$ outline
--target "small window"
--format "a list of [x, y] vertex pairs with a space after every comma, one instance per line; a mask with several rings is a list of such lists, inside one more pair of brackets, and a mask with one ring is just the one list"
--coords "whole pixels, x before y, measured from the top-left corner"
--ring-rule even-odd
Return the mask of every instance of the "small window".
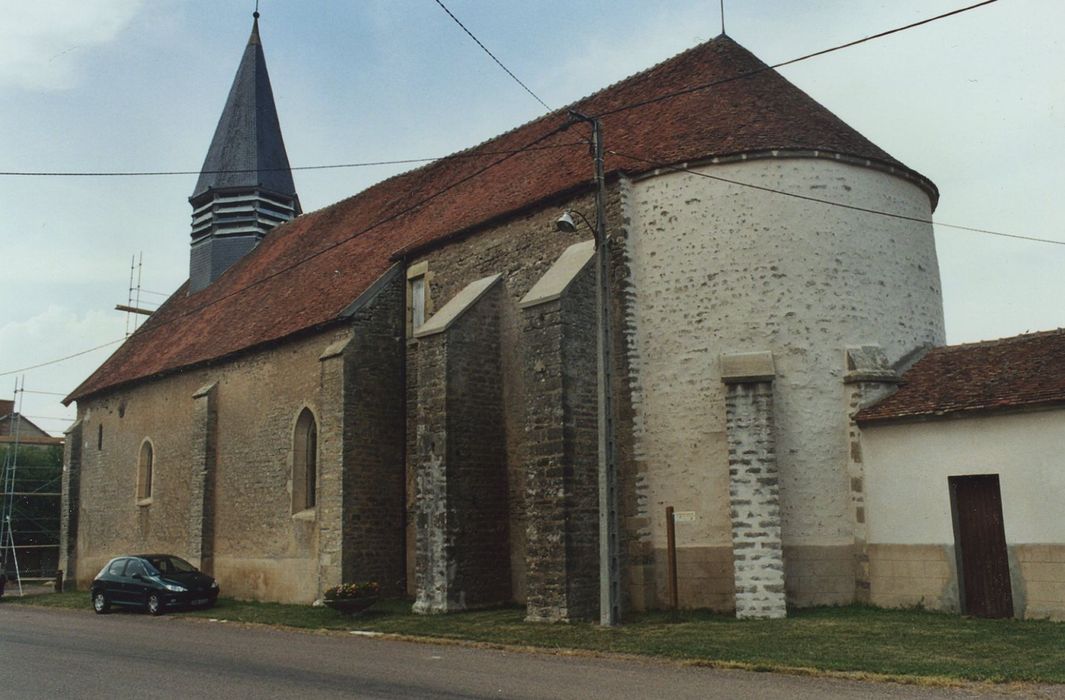
[[314, 508], [316, 504], [317, 466], [317, 428], [315, 419], [310, 410], [305, 408], [300, 414], [296, 424], [293, 442], [293, 470], [292, 477], [293, 509], [294, 513]]
[[97, 449], [102, 451], [103, 437], [103, 428], [102, 424], [98, 425], [97, 444]]
[[153, 488], [154, 454], [152, 444], [149, 440], [145, 440], [142, 444], [140, 452], [138, 467], [138, 479], [137, 498], [141, 501], [152, 498]]
[[425, 322], [425, 276], [420, 276], [410, 280], [411, 306], [411, 324], [412, 330], [416, 330]]

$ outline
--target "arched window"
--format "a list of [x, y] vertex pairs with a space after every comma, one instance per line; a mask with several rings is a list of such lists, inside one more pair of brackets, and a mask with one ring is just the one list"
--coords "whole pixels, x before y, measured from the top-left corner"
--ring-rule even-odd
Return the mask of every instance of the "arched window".
[[152, 444], [149, 440], [145, 440], [142, 444], [139, 456], [138, 467], [137, 496], [138, 500], [150, 499], [152, 495], [154, 460], [154, 452]]
[[317, 425], [311, 410], [304, 408], [297, 419], [293, 441], [293, 470], [292, 477], [293, 513], [314, 508], [316, 504], [317, 464]]

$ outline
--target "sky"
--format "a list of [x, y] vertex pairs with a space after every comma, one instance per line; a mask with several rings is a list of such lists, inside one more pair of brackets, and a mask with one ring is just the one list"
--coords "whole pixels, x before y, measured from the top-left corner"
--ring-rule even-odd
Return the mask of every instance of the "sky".
[[[936, 182], [942, 194], [935, 221], [1065, 242], [1065, 208], [1054, 205], [1065, 189], [1065, 39], [1065, 3], [1055, 0], [1002, 0], [983, 8], [781, 69], [782, 74], [894, 157]], [[0, 171], [199, 171], [251, 27], [252, 0], [0, 0]], [[544, 108], [509, 77], [431, 0], [260, 0], [260, 30], [290, 163], [307, 166], [441, 156], [471, 146], [540, 115]], [[153, 308], [188, 277], [190, 196], [196, 174], [150, 177], [0, 177], [0, 398], [13, 398], [16, 380], [25, 381], [21, 412], [56, 435], [75, 417], [59, 400], [104, 361], [134, 321], [113, 308], [129, 298], [131, 259], [142, 256], [140, 305]], [[719, 0], [443, 0], [500, 60], [551, 107], [558, 108], [721, 33]], [[935, 227], [949, 343], [967, 342], [1065, 326], [1065, 246]], [[725, 0], [725, 31], [770, 65], [971, 4], [971, 0]], [[294, 172], [304, 211], [319, 209], [411, 166], [380, 166]], [[15, 373], [19, 369], [110, 343], [107, 347], [46, 367]]]

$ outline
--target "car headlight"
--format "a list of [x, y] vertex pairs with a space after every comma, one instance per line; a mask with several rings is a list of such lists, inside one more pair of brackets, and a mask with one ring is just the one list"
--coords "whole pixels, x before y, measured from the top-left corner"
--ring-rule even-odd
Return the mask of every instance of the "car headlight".
[[219, 587], [217, 582], [216, 581], [212, 581], [210, 585], [210, 588], [213, 589], [218, 589]]
[[167, 583], [163, 583], [164, 587], [169, 591], [174, 592], [186, 592], [187, 588], [183, 586], [175, 584]]

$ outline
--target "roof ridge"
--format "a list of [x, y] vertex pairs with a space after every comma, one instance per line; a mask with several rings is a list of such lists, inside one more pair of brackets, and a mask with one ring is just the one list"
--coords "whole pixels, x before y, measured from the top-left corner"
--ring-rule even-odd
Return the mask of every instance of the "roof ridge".
[[[725, 34], [693, 45], [679, 53], [663, 59], [657, 63], [613, 82], [565, 105], [530, 119], [507, 130], [496, 134], [470, 146], [434, 159], [427, 163], [392, 175], [376, 182], [345, 198], [305, 213], [304, 216], [311, 215], [327, 210], [354, 199], [368, 191], [391, 181], [429, 168], [443, 161], [454, 159], [477, 150], [493, 142], [515, 133], [557, 114], [566, 114], [577, 105], [587, 102], [602, 94], [652, 71], [667, 63], [677, 60], [699, 48], [724, 38], [737, 46], [743, 47]], [[292, 222], [288, 222], [274, 229], [275, 231]]]
[[1065, 335], [1065, 327], [1058, 328], [1041, 331], [1034, 331], [998, 338], [981, 340], [955, 344], [950, 344], [934, 348], [930, 352], [951, 352], [978, 347], [988, 347], [998, 345], [1002, 345], [1034, 339], [1040, 337], [1056, 335]]

